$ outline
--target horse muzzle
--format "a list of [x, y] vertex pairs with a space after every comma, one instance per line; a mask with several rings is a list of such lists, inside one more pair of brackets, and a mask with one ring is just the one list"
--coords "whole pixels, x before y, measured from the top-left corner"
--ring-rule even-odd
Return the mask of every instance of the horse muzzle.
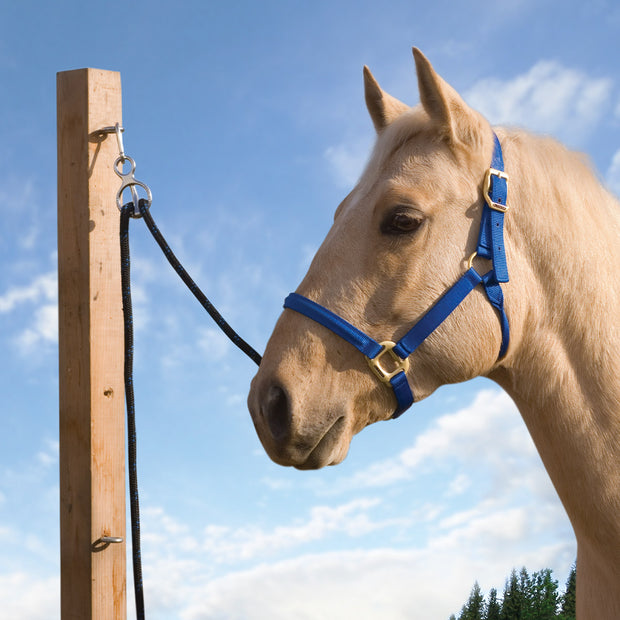
[[340, 463], [346, 456], [351, 438], [347, 430], [346, 415], [338, 413], [314, 416], [306, 410], [302, 412], [284, 385], [275, 381], [263, 380], [260, 371], [253, 381], [248, 400], [248, 407], [259, 438], [265, 450], [272, 460], [280, 465], [295, 467], [302, 470], [315, 469]]

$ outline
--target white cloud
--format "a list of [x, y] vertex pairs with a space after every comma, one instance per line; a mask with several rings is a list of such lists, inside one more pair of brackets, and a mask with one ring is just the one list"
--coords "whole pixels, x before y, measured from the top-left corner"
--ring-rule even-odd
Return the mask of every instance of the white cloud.
[[[572, 541], [560, 535], [552, 536], [547, 523], [547, 540], [542, 544], [523, 545], [522, 538], [538, 530], [545, 522], [532, 517], [532, 510], [515, 508], [495, 511], [488, 505], [444, 519], [438, 526], [438, 535], [419, 548], [384, 548], [334, 551], [299, 555], [294, 558], [270, 562], [261, 545], [260, 562], [247, 570], [236, 570], [218, 575], [200, 547], [190, 554], [185, 544], [177, 545], [172, 556], [166, 552], [155, 562], [147, 556], [145, 575], [147, 600], [150, 604], [149, 615], [154, 618], [167, 618], [173, 610], [176, 616], [187, 620], [216, 619], [239, 620], [247, 618], [276, 620], [290, 618], [335, 620], [345, 617], [373, 620], [379, 618], [398, 620], [420, 616], [420, 610], [424, 610], [424, 617], [441, 618], [459, 610], [476, 578], [486, 591], [491, 587], [501, 588], [511, 568], [525, 565], [533, 571], [548, 566], [556, 571], [556, 577], [562, 580], [574, 558], [575, 549]], [[223, 538], [230, 532], [223, 527], [216, 535]], [[284, 538], [287, 533], [286, 528], [281, 528], [276, 535]], [[311, 539], [313, 535], [306, 531], [303, 537]], [[270, 540], [280, 545], [281, 540], [275, 537]]]
[[2, 601], [2, 618], [18, 618], [22, 620], [38, 620], [58, 618], [60, 603], [60, 581], [58, 575], [43, 577], [36, 576], [22, 572], [17, 572], [8, 574], [0, 574], [0, 601]]
[[42, 343], [56, 343], [58, 339], [58, 311], [57, 272], [53, 271], [37, 276], [28, 285], [10, 287], [4, 294], [0, 295], [0, 313], [9, 314], [25, 304], [35, 304], [36, 306], [32, 313], [32, 317], [30, 326], [21, 331], [14, 339], [18, 346], [29, 353]]
[[509, 80], [494, 78], [483, 79], [463, 94], [467, 102], [495, 124], [505, 124], [521, 126], [536, 131], [550, 133], [571, 141], [579, 141], [583, 136], [599, 119], [610, 101], [613, 80], [591, 77], [580, 71], [568, 68], [556, 62], [542, 60], [527, 72]]
[[54, 466], [58, 463], [59, 455], [59, 442], [56, 440], [48, 440], [45, 441], [45, 449], [38, 452], [36, 458], [38, 462], [46, 468]]
[[263, 484], [268, 488], [273, 491], [289, 490], [293, 488], [293, 482], [289, 479], [285, 480], [280, 478], [264, 477], [259, 481]]
[[40, 342], [54, 343], [58, 342], [58, 304], [46, 304], [34, 310], [34, 320], [32, 326], [26, 329], [16, 338], [19, 345], [28, 351], [33, 350]]
[[[345, 488], [367, 488], [387, 486], [403, 480], [411, 479], [418, 475], [434, 462], [442, 462], [448, 459], [455, 459], [467, 465], [482, 464], [496, 475], [509, 477], [509, 471], [517, 465], [523, 470], [533, 471], [547, 479], [532, 441], [513, 402], [504, 392], [497, 390], [481, 390], [470, 405], [455, 412], [437, 418], [428, 429], [416, 438], [413, 445], [394, 457], [373, 464], [334, 486], [334, 490]], [[493, 443], [489, 442], [489, 437], [494, 437]]]
[[348, 188], [352, 188], [359, 178], [368, 159], [369, 153], [372, 145], [368, 142], [359, 140], [350, 143], [331, 146], [326, 149], [324, 156], [327, 161], [330, 165], [334, 180], [339, 187]]
[[449, 496], [461, 495], [470, 488], [472, 484], [472, 480], [467, 474], [459, 473], [450, 483], [447, 490], [446, 494]]
[[[446, 611], [446, 596], [432, 580], [430, 570], [421, 575], [415, 568], [424, 559], [414, 552], [401, 552], [389, 549], [369, 552], [359, 551], [304, 556], [270, 566], [261, 566], [249, 571], [237, 573], [209, 583], [205, 588], [203, 600], [193, 602], [184, 609], [181, 617], [187, 620], [251, 618], [255, 620], [281, 620], [292, 618], [303, 620], [353, 618], [361, 620], [373, 620], [380, 618], [395, 620], [420, 617], [420, 611], [424, 609], [424, 617], [437, 618], [437, 602]], [[450, 580], [444, 580], [444, 587], [450, 588]]]
[[218, 328], [202, 328], [199, 330], [198, 343], [199, 347], [208, 355], [210, 359], [218, 361], [223, 359], [232, 349], [232, 343], [224, 333]]
[[[500, 561], [489, 562], [485, 549], [497, 541], [490, 533], [489, 545], [481, 545], [481, 551], [473, 556], [462, 554], [459, 545], [451, 548], [435, 546], [419, 549], [397, 549], [385, 548], [310, 554], [271, 564], [263, 563], [248, 570], [235, 572], [214, 579], [194, 572], [193, 580], [174, 578], [173, 588], [162, 583], [167, 592], [167, 610], [175, 609], [177, 616], [185, 620], [243, 620], [284, 620], [288, 618], [334, 620], [343, 618], [401, 620], [413, 618], [444, 618], [459, 610], [476, 578], [486, 591], [491, 587], [502, 589], [504, 580], [513, 566], [543, 567], [570, 564], [573, 550], [564, 545], [550, 544], [533, 551], [515, 551], [515, 545], [505, 540], [493, 549]], [[161, 607], [150, 611], [153, 618], [166, 617]], [[156, 595], [160, 584], [151, 582], [149, 589]], [[162, 574], [160, 580], [170, 583], [169, 579]]]
[[24, 303], [31, 302], [37, 303], [42, 299], [48, 301], [57, 300], [57, 275], [55, 271], [37, 276], [30, 284], [23, 286], [16, 286], [9, 289], [2, 295], [0, 295], [0, 313], [7, 313], [12, 311], [18, 306]]
[[[160, 364], [166, 369], [181, 368], [194, 360], [197, 353], [204, 359], [214, 362], [222, 362], [230, 353], [234, 351], [232, 343], [224, 333], [218, 327], [195, 327], [196, 338], [189, 343], [181, 337], [183, 330], [188, 328], [178, 316], [171, 316], [160, 317], [160, 332], [165, 335], [166, 341], [173, 344], [168, 344], [164, 355], [160, 355]], [[233, 395], [227, 405], [238, 400], [238, 395]]]
[[23, 233], [17, 238], [18, 244], [20, 247], [26, 250], [31, 250], [35, 248], [37, 242], [41, 235], [41, 231], [38, 222], [34, 222], [36, 223], [31, 224], [29, 228], [25, 229]]
[[272, 557], [284, 551], [319, 541], [334, 534], [350, 538], [357, 538], [378, 530], [395, 526], [403, 522], [402, 518], [375, 519], [370, 513], [381, 501], [375, 498], [358, 498], [342, 505], [334, 506], [316, 506], [311, 509], [308, 518], [287, 525], [277, 524], [271, 529], [265, 529], [251, 524], [235, 527], [224, 525], [207, 525], [201, 535], [191, 535], [186, 527], [169, 516], [160, 508], [145, 509], [145, 522], [150, 522], [149, 531], [158, 533], [145, 533], [145, 539], [152, 548], [163, 547], [168, 539], [174, 539], [176, 547], [198, 550], [213, 562], [219, 564], [228, 564]]

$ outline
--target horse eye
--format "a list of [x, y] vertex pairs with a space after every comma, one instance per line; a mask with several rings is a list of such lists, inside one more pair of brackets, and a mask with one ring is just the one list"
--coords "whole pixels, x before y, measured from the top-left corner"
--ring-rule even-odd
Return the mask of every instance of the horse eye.
[[381, 233], [395, 235], [404, 234], [410, 234], [416, 231], [423, 222], [419, 215], [412, 213], [410, 209], [401, 208], [397, 208], [388, 215], [381, 224]]

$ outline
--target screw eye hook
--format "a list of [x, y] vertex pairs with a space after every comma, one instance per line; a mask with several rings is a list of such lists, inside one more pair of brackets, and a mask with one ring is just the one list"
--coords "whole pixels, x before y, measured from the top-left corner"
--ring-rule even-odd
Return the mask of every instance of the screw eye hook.
[[[117, 140], [118, 147], [120, 158], [124, 159], [125, 157], [123, 140], [122, 135], [124, 128], [121, 127], [119, 123], [115, 123], [115, 132]], [[135, 169], [135, 164], [134, 167]]]
[[119, 544], [124, 542], [124, 539], [121, 537], [107, 536], [103, 536], [98, 539], [92, 543], [92, 552], [100, 552], [108, 548], [112, 544]]

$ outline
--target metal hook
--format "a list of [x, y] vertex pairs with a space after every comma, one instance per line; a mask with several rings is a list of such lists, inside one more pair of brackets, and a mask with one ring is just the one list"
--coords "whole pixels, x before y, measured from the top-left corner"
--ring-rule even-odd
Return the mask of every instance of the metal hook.
[[120, 135], [123, 131], [124, 133], [124, 128], [118, 123], [116, 123], [115, 126], [107, 126], [100, 129], [96, 131], [92, 132], [91, 136], [102, 136], [106, 134], [116, 134], [119, 147], [119, 151], [123, 151], [122, 138]]
[[123, 129], [118, 122], [115, 126], [115, 131], [120, 157], [124, 158], [125, 157], [123, 141], [122, 136]]
[[112, 544], [119, 544], [124, 542], [124, 539], [121, 537], [103, 536], [93, 542], [91, 548], [93, 552], [100, 552], [108, 548]]

